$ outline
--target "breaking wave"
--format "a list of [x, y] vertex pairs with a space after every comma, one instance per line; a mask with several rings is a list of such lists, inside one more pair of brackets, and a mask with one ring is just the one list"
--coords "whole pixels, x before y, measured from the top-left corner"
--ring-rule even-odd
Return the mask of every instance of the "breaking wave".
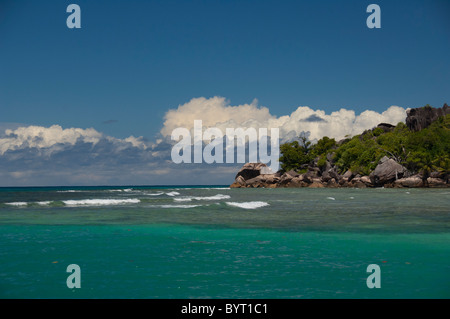
[[71, 200], [63, 200], [62, 202], [67, 206], [101, 206], [112, 205], [131, 204], [140, 203], [140, 200], [136, 198], [131, 198], [133, 199], [93, 199]]
[[166, 195], [171, 196], [181, 195], [179, 194], [181, 193], [174, 191], [166, 193]]
[[210, 196], [191, 196], [176, 198], [173, 199], [176, 201], [183, 201], [202, 200], [217, 200], [228, 199], [232, 197], [230, 195], [216, 194], [218, 195]]
[[5, 204], [18, 207], [23, 206], [25, 206], [29, 203], [25, 202], [12, 202], [8, 203], [5, 203]]
[[253, 201], [251, 202], [240, 202], [242, 203], [236, 202], [226, 202], [226, 204], [230, 206], [242, 208], [247, 209], [254, 209], [262, 207], [268, 206], [270, 205], [266, 202], [260, 201]]

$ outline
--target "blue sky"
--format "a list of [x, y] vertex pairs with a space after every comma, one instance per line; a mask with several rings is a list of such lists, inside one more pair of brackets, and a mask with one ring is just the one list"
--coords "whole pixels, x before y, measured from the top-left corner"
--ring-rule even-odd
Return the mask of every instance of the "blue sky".
[[[257, 104], [268, 108], [272, 116], [279, 117], [291, 114], [301, 105], [331, 113], [343, 108], [360, 113], [366, 110], [382, 112], [394, 104], [406, 108], [430, 104], [437, 107], [449, 102], [450, 84], [450, 2], [445, 0], [423, 1], [363, 1], [359, 0], [325, 1], [119, 1], [84, 1], [80, 0], [18, 1], [1, 0], [0, 5], [0, 128], [17, 123], [47, 127], [57, 124], [64, 128], [92, 128], [114, 138], [123, 139], [131, 135], [153, 141], [159, 137], [167, 111], [197, 98], [224, 97], [233, 106], [249, 104], [256, 98]], [[66, 25], [66, 6], [76, 2], [81, 8], [82, 29], [68, 29]], [[369, 29], [366, 25], [366, 8], [371, 2], [381, 6], [381, 29]]]

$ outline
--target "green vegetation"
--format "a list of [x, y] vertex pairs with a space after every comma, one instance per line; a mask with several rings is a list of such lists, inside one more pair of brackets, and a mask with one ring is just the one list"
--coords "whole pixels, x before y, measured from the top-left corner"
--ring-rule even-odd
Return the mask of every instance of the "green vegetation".
[[341, 174], [349, 169], [355, 173], [367, 175], [375, 168], [379, 160], [384, 156], [392, 158], [404, 166], [413, 173], [420, 173], [427, 177], [431, 171], [450, 172], [450, 114], [445, 117], [441, 117], [427, 128], [417, 132], [410, 131], [404, 123], [398, 123], [394, 129], [386, 132], [380, 127], [366, 131], [361, 134], [336, 143], [334, 139], [324, 137], [315, 144], [311, 144], [305, 137], [301, 137], [300, 142], [296, 141], [280, 145], [281, 156], [280, 158], [282, 171], [295, 170], [301, 173], [316, 160], [317, 166], [322, 167], [326, 165], [327, 158], [333, 160]]

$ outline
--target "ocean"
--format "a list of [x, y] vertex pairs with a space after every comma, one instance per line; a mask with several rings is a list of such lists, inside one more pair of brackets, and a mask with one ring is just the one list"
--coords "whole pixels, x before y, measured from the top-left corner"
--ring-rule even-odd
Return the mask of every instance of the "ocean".
[[[0, 298], [120, 298], [183, 299], [187, 298], [276, 299], [357, 298], [450, 298], [450, 189], [314, 189], [308, 188], [286, 189], [231, 189], [226, 186], [189, 186], [155, 187], [127, 186], [123, 187], [86, 187], [0, 188]], [[367, 280], [371, 273], [367, 269], [372, 264], [379, 265], [379, 288], [368, 288]], [[79, 288], [68, 286], [67, 280], [71, 273], [66, 270], [72, 264], [79, 265]]]

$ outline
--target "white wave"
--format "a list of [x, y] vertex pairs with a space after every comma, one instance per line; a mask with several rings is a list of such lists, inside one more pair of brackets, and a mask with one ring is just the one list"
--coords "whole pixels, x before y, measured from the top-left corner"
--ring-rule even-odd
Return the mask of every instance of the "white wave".
[[43, 206], [48, 205], [52, 202], [50, 201], [38, 201], [40, 202], [35, 202], [38, 204]]
[[181, 198], [174, 198], [174, 201], [182, 202], [187, 201], [192, 201], [192, 198], [190, 197], [185, 197]]
[[202, 196], [204, 197], [196, 196], [190, 196], [178, 198], [174, 198], [175, 201], [183, 201], [202, 200], [215, 200], [228, 199], [232, 197], [230, 195], [218, 194], [217, 195], [211, 196]]
[[12, 202], [8, 203], [5, 203], [5, 204], [13, 206], [17, 206], [17, 207], [21, 206], [25, 206], [29, 203], [25, 202]]
[[106, 191], [113, 192], [131, 192], [134, 190], [131, 188], [127, 188], [129, 189], [112, 189]]
[[334, 200], [336, 199], [333, 197], [327, 197], [327, 199]]
[[72, 200], [67, 200], [63, 201], [64, 204], [68, 206], [96, 206], [115, 205], [126, 204], [135, 203], [139, 203], [140, 201], [139, 199], [135, 198], [131, 199], [94, 199]]
[[143, 195], [152, 196], [159, 196], [164, 194], [164, 192], [159, 192], [157, 193], [146, 193]]
[[241, 202], [243, 203], [235, 202], [226, 202], [227, 205], [241, 208], [248, 209], [254, 209], [266, 206], [270, 206], [269, 205], [267, 202], [259, 201], [254, 201], [250, 202]]
[[68, 193], [83, 192], [80, 190], [64, 190], [60, 191], [56, 191], [59, 193]]
[[190, 208], [202, 206], [203, 205], [162, 205], [158, 207], [167, 208]]
[[181, 193], [174, 191], [166, 193], [166, 195], [171, 196], [181, 195], [179, 194]]

